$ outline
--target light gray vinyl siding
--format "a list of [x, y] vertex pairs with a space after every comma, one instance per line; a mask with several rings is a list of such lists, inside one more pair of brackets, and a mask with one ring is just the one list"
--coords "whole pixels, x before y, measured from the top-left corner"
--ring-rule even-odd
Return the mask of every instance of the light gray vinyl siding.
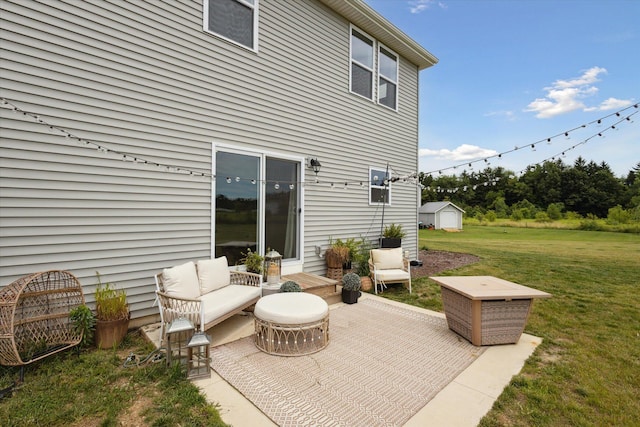
[[[366, 236], [375, 240], [379, 231], [382, 207], [368, 205], [368, 167], [387, 165], [400, 175], [417, 172], [418, 68], [401, 57], [397, 112], [349, 93], [349, 21], [317, 1], [260, 0], [259, 52], [252, 52], [202, 31], [202, 1], [48, 1], [42, 2], [0, 1], [1, 29], [0, 96], [23, 110], [35, 114], [54, 129], [4, 105], [0, 109], [0, 287], [27, 273], [52, 269], [68, 270], [78, 276], [91, 303], [98, 270], [104, 280], [126, 289], [134, 318], [155, 314], [153, 274], [165, 267], [211, 256], [212, 180], [160, 168], [155, 165], [125, 161], [113, 150], [163, 165], [170, 165], [199, 173], [211, 173], [212, 145], [221, 144], [298, 156], [316, 156], [321, 162], [320, 183], [315, 185], [312, 171], [306, 171], [308, 181], [304, 189], [304, 270], [324, 274], [324, 261], [313, 252], [316, 245], [326, 247], [329, 239]], [[385, 208], [385, 223], [402, 223], [409, 233], [404, 246], [416, 251], [417, 191], [413, 184], [393, 183], [392, 205]], [[104, 153], [66, 137], [59, 129], [111, 151]]]

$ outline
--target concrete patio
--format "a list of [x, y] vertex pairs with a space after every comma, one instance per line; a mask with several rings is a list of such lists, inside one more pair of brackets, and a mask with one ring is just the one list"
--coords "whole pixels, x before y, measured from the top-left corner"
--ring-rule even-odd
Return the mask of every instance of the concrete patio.
[[[441, 425], [467, 427], [476, 426], [480, 420], [491, 408], [494, 402], [514, 375], [520, 372], [526, 360], [541, 342], [540, 338], [523, 333], [517, 345], [507, 345], [489, 346], [474, 362], [443, 389], [423, 408], [404, 425], [409, 426]], [[212, 370], [210, 378], [197, 380], [193, 383], [200, 388], [211, 403], [219, 405], [220, 414], [225, 422], [237, 426], [276, 426], [273, 422], [240, 393]], [[252, 335], [254, 331], [253, 315], [236, 315], [208, 331], [212, 341], [212, 346], [217, 346]], [[438, 313], [385, 299], [371, 294], [363, 293], [362, 298], [382, 299], [386, 304], [396, 304], [405, 308], [438, 316], [444, 318], [444, 313]], [[146, 326], [142, 329], [149, 339], [158, 345], [159, 341], [159, 324]], [[341, 306], [342, 302], [335, 302], [330, 305], [331, 310]]]

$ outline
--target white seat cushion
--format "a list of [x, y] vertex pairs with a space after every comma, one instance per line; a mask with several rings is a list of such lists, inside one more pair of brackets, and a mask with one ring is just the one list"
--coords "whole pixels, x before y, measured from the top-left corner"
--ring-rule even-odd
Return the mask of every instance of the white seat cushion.
[[395, 281], [408, 281], [410, 278], [410, 274], [402, 269], [395, 269], [379, 270], [375, 270], [376, 279], [384, 282], [391, 283]]
[[226, 255], [218, 258], [209, 260], [201, 260], [197, 261], [196, 266], [200, 289], [200, 294], [204, 295], [210, 292], [221, 288], [230, 284], [230, 272], [228, 268], [228, 263]]
[[375, 249], [371, 250], [371, 255], [372, 261], [376, 268], [384, 270], [389, 269], [403, 269], [403, 257], [402, 248], [394, 248], [392, 249]]
[[328, 313], [328, 305], [321, 297], [311, 294], [299, 292], [276, 293], [263, 297], [257, 302], [254, 311], [254, 316], [262, 320], [288, 325], [300, 324], [318, 321], [324, 318]]
[[195, 264], [192, 262], [188, 262], [184, 264], [163, 270], [163, 285], [166, 294], [178, 298], [197, 299], [200, 295], [200, 287], [196, 271]]
[[205, 324], [239, 308], [246, 305], [247, 302], [260, 297], [261, 291], [260, 287], [241, 285], [229, 285], [209, 293], [200, 297], [204, 313], [204, 320]]

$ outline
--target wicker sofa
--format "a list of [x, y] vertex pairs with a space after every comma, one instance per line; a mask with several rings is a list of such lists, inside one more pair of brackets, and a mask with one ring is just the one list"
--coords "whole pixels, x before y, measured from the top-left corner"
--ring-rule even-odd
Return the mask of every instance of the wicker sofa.
[[224, 256], [219, 258], [185, 263], [171, 268], [167, 268], [155, 275], [156, 291], [161, 319], [161, 339], [164, 343], [166, 327], [170, 322], [177, 318], [188, 318], [199, 330], [204, 331], [232, 316], [254, 305], [261, 296], [261, 288], [262, 276], [258, 274], [229, 270], [227, 258]]

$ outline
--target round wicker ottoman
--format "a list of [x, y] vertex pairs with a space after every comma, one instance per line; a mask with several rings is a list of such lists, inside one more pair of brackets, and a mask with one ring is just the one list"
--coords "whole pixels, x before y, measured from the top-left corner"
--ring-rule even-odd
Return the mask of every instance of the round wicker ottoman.
[[320, 296], [299, 292], [287, 292], [274, 294], [263, 297], [256, 303], [254, 311], [255, 323], [255, 344], [261, 350], [270, 354], [284, 356], [296, 356], [314, 353], [326, 347], [329, 341], [329, 311], [327, 303]]

